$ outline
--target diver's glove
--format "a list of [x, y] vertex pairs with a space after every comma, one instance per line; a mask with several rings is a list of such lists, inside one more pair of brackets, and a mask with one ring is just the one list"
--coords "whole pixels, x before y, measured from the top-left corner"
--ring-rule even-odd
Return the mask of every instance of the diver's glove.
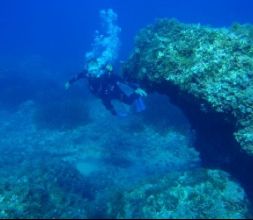
[[146, 91], [142, 90], [144, 89], [138, 88], [135, 90], [135, 93], [141, 96], [142, 97], [146, 97], [147, 95]]

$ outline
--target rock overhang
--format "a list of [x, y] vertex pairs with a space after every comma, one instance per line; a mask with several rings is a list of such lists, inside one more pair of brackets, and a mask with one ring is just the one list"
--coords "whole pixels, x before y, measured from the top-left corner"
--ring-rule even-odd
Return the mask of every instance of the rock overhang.
[[136, 38], [135, 49], [123, 67], [123, 74], [131, 80], [138, 81], [149, 90], [161, 92], [170, 96], [173, 102], [181, 107], [191, 117], [194, 113], [199, 114], [206, 118], [209, 123], [217, 117], [219, 121], [217, 123], [230, 125], [233, 136], [242, 149], [252, 156], [253, 152], [253, 47], [253, 26], [236, 24], [229, 28], [214, 28], [198, 25], [200, 24], [184, 24], [172, 19], [162, 19], [153, 24], [148, 26], [140, 31]]

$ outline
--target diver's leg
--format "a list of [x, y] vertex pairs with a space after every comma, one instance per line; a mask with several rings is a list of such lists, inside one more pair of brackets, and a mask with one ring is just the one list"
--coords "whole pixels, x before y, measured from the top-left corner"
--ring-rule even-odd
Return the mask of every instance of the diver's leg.
[[116, 111], [113, 106], [110, 99], [108, 99], [104, 98], [103, 100], [102, 98], [102, 101], [107, 110], [111, 112], [112, 115], [117, 115]]

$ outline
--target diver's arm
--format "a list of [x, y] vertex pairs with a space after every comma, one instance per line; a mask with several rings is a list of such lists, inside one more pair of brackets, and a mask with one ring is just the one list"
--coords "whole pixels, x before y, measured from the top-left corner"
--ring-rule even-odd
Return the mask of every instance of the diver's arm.
[[139, 84], [130, 82], [127, 81], [117, 75], [116, 77], [117, 83], [121, 83], [126, 85], [130, 87], [134, 90], [135, 90], [135, 93], [143, 97], [146, 97], [147, 95], [146, 91], [141, 88], [140, 88]]
[[128, 81], [127, 85], [128, 85], [134, 89], [136, 90], [136, 89], [140, 88], [138, 84], [136, 83], [129, 83]]
[[68, 81], [66, 82], [65, 87], [67, 89], [73, 84], [79, 80], [87, 77], [87, 73], [85, 70], [77, 74]]
[[79, 80], [87, 77], [87, 72], [85, 71], [83, 71], [73, 77], [68, 81], [70, 84], [71, 85], [77, 81]]
[[133, 89], [135, 90], [139, 88], [139, 85], [137, 83], [133, 83], [126, 80], [128, 79], [123, 78], [119, 75], [117, 74], [113, 74], [114, 79], [117, 83], [121, 83], [127, 85]]

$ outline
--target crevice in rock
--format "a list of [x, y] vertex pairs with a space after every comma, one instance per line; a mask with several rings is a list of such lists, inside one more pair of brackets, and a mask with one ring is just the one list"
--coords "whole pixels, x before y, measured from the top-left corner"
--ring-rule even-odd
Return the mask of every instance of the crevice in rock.
[[[150, 91], [155, 91], [168, 96], [170, 98], [170, 102], [180, 108], [184, 114], [185, 114], [189, 121], [193, 130], [195, 130], [196, 134], [194, 145], [200, 153], [203, 167], [211, 169], [221, 169], [230, 173], [232, 177], [239, 181], [245, 190], [251, 202], [253, 202], [253, 178], [249, 171], [253, 165], [253, 157], [249, 156], [240, 146], [236, 140], [233, 134], [235, 131], [235, 124], [233, 124], [233, 120], [226, 120], [226, 118], [223, 114], [215, 112], [207, 111], [206, 112], [200, 109], [200, 103], [195, 99], [180, 91], [175, 87], [162, 86], [161, 84], [157, 85], [152, 84], [151, 86], [147, 86]], [[149, 85], [146, 81], [144, 85]]]

